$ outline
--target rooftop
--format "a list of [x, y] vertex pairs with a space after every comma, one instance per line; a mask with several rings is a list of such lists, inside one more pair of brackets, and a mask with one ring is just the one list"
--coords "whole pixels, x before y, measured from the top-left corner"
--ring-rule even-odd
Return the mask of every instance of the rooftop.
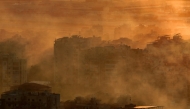
[[24, 83], [24, 84], [16, 86], [11, 87], [11, 90], [16, 90], [29, 91], [50, 91], [51, 89], [52, 88], [48, 86], [35, 83]]

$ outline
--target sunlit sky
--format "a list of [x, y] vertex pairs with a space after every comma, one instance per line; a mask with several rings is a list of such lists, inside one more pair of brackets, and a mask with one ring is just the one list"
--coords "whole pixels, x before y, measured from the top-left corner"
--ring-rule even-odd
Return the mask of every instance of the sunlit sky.
[[1, 13], [0, 22], [0, 28], [5, 29], [9, 31], [21, 31], [25, 30], [42, 31], [47, 31], [52, 33], [56, 35], [57, 37], [67, 35], [80, 33], [82, 29], [86, 28], [90, 28], [94, 25], [102, 25], [104, 28], [104, 34], [108, 34], [110, 38], [113, 38], [114, 29], [124, 24], [130, 25], [131, 28], [134, 28], [140, 24], [147, 25], [154, 25], [174, 31], [170, 34], [176, 34], [173, 32], [179, 32], [187, 36], [190, 35], [188, 31], [189, 26], [190, 8], [190, 2], [187, 0], [129, 0], [114, 0], [110, 1], [106, 0], [72, 0], [47, 0], [49, 1], [41, 0], [9, 0], [5, 1], [0, 1], [0, 15]]

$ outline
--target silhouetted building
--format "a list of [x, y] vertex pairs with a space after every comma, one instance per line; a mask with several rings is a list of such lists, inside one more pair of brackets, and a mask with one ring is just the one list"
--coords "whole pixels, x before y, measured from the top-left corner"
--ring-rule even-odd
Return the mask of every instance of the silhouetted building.
[[[130, 39], [124, 38], [118, 40], [110, 41], [102, 41], [100, 37], [91, 37], [85, 38], [75, 35], [76, 36], [69, 37], [65, 37], [55, 40], [54, 48], [55, 64], [54, 82], [58, 82], [59, 83], [61, 81], [67, 84], [72, 83], [78, 84], [77, 83], [79, 77], [80, 79], [80, 75], [82, 75], [86, 73], [99, 77], [100, 81], [109, 77], [108, 75], [113, 72], [116, 67], [117, 69], [117, 65], [120, 60], [125, 60], [132, 55], [141, 55], [143, 50], [139, 49], [131, 49], [130, 46], [126, 45], [127, 42], [131, 43]], [[76, 79], [71, 79], [74, 78]]]
[[26, 64], [27, 64], [26, 59], [22, 59], [18, 58], [14, 55], [12, 54], [8, 54], [0, 53], [0, 85], [1, 89], [0, 91], [3, 92], [9, 90], [10, 87], [15, 85], [19, 85], [26, 82], [27, 81]]
[[68, 101], [61, 103], [63, 104], [61, 108], [62, 109], [110, 109], [110, 105], [106, 104], [101, 104], [100, 101], [95, 98], [91, 98], [90, 100], [87, 100], [81, 97], [76, 97], [74, 101]]
[[77, 35], [73, 35], [72, 37], [66, 37], [60, 38], [56, 40], [55, 41], [54, 47], [55, 65], [55, 71], [54, 80], [57, 80], [54, 82], [64, 79], [59, 75], [64, 75], [65, 78], [67, 78], [66, 76], [71, 73], [75, 73], [76, 74], [79, 68], [78, 64], [80, 60], [81, 52], [82, 51], [89, 48], [99, 46], [101, 43], [101, 38], [99, 37], [92, 37], [84, 38]]
[[12, 87], [11, 90], [6, 92], [1, 95], [1, 99], [3, 100], [2, 105], [5, 107], [1, 109], [59, 109], [60, 100], [60, 96], [59, 94], [51, 93], [51, 88], [47, 86], [34, 83], [26, 83], [21, 85]]
[[0, 99], [0, 109], [4, 109], [4, 100], [2, 99]]
[[[96, 66], [97, 73], [98, 72], [102, 74], [108, 74], [109, 76], [110, 72], [111, 72], [115, 69], [117, 64], [118, 64], [119, 60], [127, 59], [126, 58], [126, 56], [128, 56], [130, 52], [131, 51], [130, 46], [124, 45], [117, 45], [111, 44], [108, 46], [96, 47], [85, 50], [84, 52], [83, 59], [82, 57], [84, 64], [85, 64], [89, 67], [94, 66], [92, 67]], [[91, 69], [90, 67], [89, 69]]]
[[75, 100], [71, 101], [73, 100], [69, 100], [65, 102], [60, 103], [63, 105], [59, 108], [64, 109], [163, 109], [163, 106], [138, 106], [134, 104], [130, 104], [126, 105], [123, 107], [119, 106], [121, 105], [115, 104], [108, 104], [100, 103], [100, 101], [95, 98], [92, 98], [88, 100], [81, 97], [76, 97]]

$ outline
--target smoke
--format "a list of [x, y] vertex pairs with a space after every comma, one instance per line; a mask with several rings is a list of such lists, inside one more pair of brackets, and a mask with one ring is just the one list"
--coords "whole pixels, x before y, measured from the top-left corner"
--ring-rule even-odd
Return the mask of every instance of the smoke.
[[[55, 55], [54, 57], [53, 51], [54, 50], [47, 45], [43, 45], [48, 41], [43, 37], [36, 39], [37, 36], [41, 36], [42, 34], [27, 31], [29, 32], [22, 32], [23, 36], [24, 34], [32, 35], [30, 38], [18, 35], [15, 35], [0, 42], [2, 52], [9, 52], [16, 53], [19, 58], [27, 58], [29, 62], [29, 70], [28, 81], [49, 81], [54, 82], [53, 90], [61, 94], [63, 100], [73, 99], [74, 97], [79, 96], [96, 97], [103, 102], [113, 104], [118, 102], [121, 106], [130, 102], [140, 105], [163, 105], [170, 108], [183, 107], [188, 106], [188, 94], [189, 80], [188, 76], [189, 70], [189, 42], [182, 39], [177, 35], [167, 40], [162, 40], [158, 38], [152, 45], [147, 45], [146, 49], [132, 49], [128, 46], [123, 44], [128, 44], [134, 43], [129, 39], [125, 38], [111, 41], [109, 43], [104, 41], [96, 42], [93, 46], [93, 43], [86, 43], [87, 45], [83, 42], [84, 45], [80, 45], [80, 38], [76, 40], [76, 37], [68, 38], [70, 39], [64, 49], [62, 47], [58, 52], [58, 54], [62, 52], [63, 62], [60, 57], [59, 64], [58, 69], [54, 69]], [[60, 73], [58, 79], [53, 78], [55, 70], [60, 70], [56, 73]], [[96, 43], [102, 46], [96, 47]], [[38, 46], [43, 46], [45, 48], [38, 48]], [[133, 100], [129, 101], [129, 96]], [[123, 43], [118, 42], [123, 41]]]
[[35, 81], [39, 80], [48, 81], [53, 81], [51, 77], [53, 76], [54, 68], [53, 52], [53, 47], [52, 47], [54, 39], [49, 37], [50, 38], [45, 38], [48, 37], [48, 36], [46, 32], [37, 32], [26, 30], [28, 31], [16, 32], [9, 32], [5, 30], [1, 30], [1, 37], [2, 35], [0, 42], [0, 52], [3, 53], [8, 53], [13, 54], [19, 58], [23, 59], [27, 59], [27, 65], [28, 81]]
[[[111, 41], [107, 44], [95, 47], [91, 47], [83, 49], [80, 48], [79, 45], [83, 48], [83, 44], [78, 43], [78, 41], [81, 42], [83, 38], [77, 37], [68, 38], [66, 45], [62, 46], [55, 56], [62, 55], [62, 57], [57, 57], [59, 62], [57, 67], [60, 71], [59, 77], [61, 77], [61, 81], [58, 82], [58, 86], [62, 86], [55, 89], [58, 92], [62, 92], [63, 100], [69, 99], [73, 99], [77, 96], [81, 96], [96, 97], [104, 102], [113, 104], [118, 102], [122, 105], [126, 104], [130, 102], [134, 103], [138, 105], [163, 105], [167, 108], [175, 108], [186, 107], [189, 105], [188, 102], [189, 80], [188, 76], [189, 69], [188, 64], [189, 66], [189, 43], [187, 40], [183, 40], [179, 34], [178, 34], [170, 38], [171, 37], [166, 36], [160, 37], [156, 39], [153, 43], [149, 45], [144, 49], [132, 49], [128, 46], [121, 43], [117, 43], [115, 42], [126, 40], [129, 44], [130, 40], [128, 39], [124, 39]], [[121, 101], [117, 101], [121, 96], [121, 98], [126, 96], [131, 97], [132, 101], [127, 100]], [[65, 56], [67, 58], [64, 58], [64, 62], [60, 60]], [[61, 49], [64, 51], [68, 51], [66, 53], [62, 52]], [[66, 46], [71, 44], [73, 46]], [[59, 81], [59, 78], [55, 79]], [[64, 89], [60, 88], [64, 86]], [[84, 45], [85, 48], [87, 45]], [[66, 95], [63, 93], [67, 93]], [[73, 48], [78, 47], [75, 49]]]
[[[141, 0], [135, 1], [97, 1], [87, 2], [83, 1], [79, 2], [63, 1], [19, 1], [15, 0], [14, 2], [0, 2], [2, 14], [1, 20], [1, 24], [0, 28], [13, 31], [19, 32], [23, 30], [44, 31], [48, 33], [46, 34], [51, 34], [53, 38], [59, 37], [67, 35], [82, 33], [82, 36], [84, 31], [85, 37], [94, 36], [92, 35], [100, 36], [104, 39], [112, 40], [121, 37], [126, 37], [139, 42], [143, 41], [142, 46], [139, 45], [139, 47], [144, 47], [148, 41], [153, 41], [154, 36], [157, 36], [157, 34], [151, 36], [145, 39], [143, 34], [151, 34], [152, 30], [156, 32], [160, 35], [167, 34], [172, 35], [178, 33], [186, 34], [184, 37], [186, 40], [189, 35], [188, 32], [189, 25], [188, 27], [188, 6], [189, 2], [181, 0], [179, 1], [173, 1], [169, 0], [167, 1], [163, 0], [159, 0], [155, 2], [147, 0], [139, 1]], [[94, 28], [98, 24], [102, 26], [100, 31]], [[122, 27], [123, 23], [127, 25], [127, 27]], [[137, 25], [144, 25], [144, 27], [140, 27]], [[155, 25], [155, 27], [151, 27], [151, 25]], [[122, 34], [119, 32], [126, 33], [127, 34]], [[138, 40], [138, 38], [142, 39], [144, 40]], [[120, 34], [123, 36], [118, 35]]]
[[[16, 53], [18, 57], [26, 58], [28, 61], [29, 77], [29, 81], [39, 80], [46, 81], [52, 81], [54, 69], [53, 42], [57, 38], [74, 34], [79, 34], [85, 37], [100, 36], [104, 41], [101, 42], [102, 45], [111, 44], [125, 44], [129, 45], [133, 48], [145, 48], [147, 44], [156, 40], [158, 36], [166, 35], [172, 35], [178, 33], [182, 33], [185, 40], [189, 38], [189, 19], [188, 21], [189, 13], [188, 8], [189, 2], [185, 0], [159, 0], [155, 1], [145, 0], [138, 0], [128, 1], [124, 0], [116, 1], [96, 1], [87, 2], [83, 1], [79, 2], [69, 1], [40, 1], [36, 0], [34, 1], [28, 0], [26, 1], [14, 0], [6, 2], [0, 2], [0, 10], [1, 14], [0, 21], [2, 30], [0, 32], [0, 44], [2, 52], [9, 52]], [[118, 97], [126, 96], [130, 96], [135, 104], [150, 105], [163, 105], [177, 108], [175, 104], [182, 107], [186, 107], [186, 98], [180, 93], [185, 93], [183, 88], [187, 86], [183, 85], [189, 81], [188, 75], [189, 71], [189, 44], [172, 44], [168, 47], [163, 46], [163, 49], [150, 48], [151, 50], [149, 55], [143, 52], [136, 50], [132, 50], [129, 52], [126, 48], [117, 50], [110, 48], [94, 48], [90, 51], [85, 50], [79, 53], [79, 58], [66, 52], [68, 57], [64, 61], [69, 63], [59, 65], [64, 69], [59, 69], [61, 73], [61, 79], [60, 84], [55, 85], [54, 90], [62, 94], [62, 100], [71, 99], [79, 95], [84, 96], [96, 96], [106, 102], [116, 102]], [[102, 60], [105, 60], [107, 67], [111, 66], [112, 70], [108, 69], [107, 73], [103, 73], [107, 69], [101, 68]], [[115, 40], [121, 38], [126, 38], [126, 41]], [[123, 54], [120, 58], [117, 53]], [[70, 51], [75, 50], [78, 52], [74, 47]], [[88, 61], [95, 60], [92, 63]], [[97, 58], [90, 59], [95, 56]], [[70, 44], [75, 46], [75, 43]]]

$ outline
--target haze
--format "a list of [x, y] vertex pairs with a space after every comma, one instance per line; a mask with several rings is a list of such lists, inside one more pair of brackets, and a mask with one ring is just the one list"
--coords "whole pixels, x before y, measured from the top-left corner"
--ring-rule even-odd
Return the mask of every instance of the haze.
[[[54, 61], [53, 46], [55, 40], [64, 36], [80, 35], [82, 37], [90, 37], [95, 36], [107, 41], [123, 38], [128, 38], [133, 43], [130, 48], [145, 48], [147, 44], [156, 40], [158, 36], [168, 35], [172, 36], [179, 33], [184, 37], [181, 38], [188, 42], [190, 35], [189, 31], [190, 29], [189, 22], [190, 24], [190, 1], [186, 0], [8, 0], [0, 1], [0, 44], [9, 46], [10, 43], [13, 50], [15, 50], [18, 57], [26, 58], [28, 62], [29, 76], [28, 80], [46, 80], [51, 81], [54, 70], [53, 67]], [[126, 92], [132, 92], [136, 99], [143, 100], [146, 96], [149, 101], [152, 100], [151, 96], [143, 95], [144, 92], [149, 93], [155, 98], [159, 98], [158, 100], [161, 105], [170, 102], [170, 99], [166, 99], [170, 93], [172, 85], [169, 84], [165, 92], [154, 87], [159, 87], [160, 82], [154, 84], [158, 84], [158, 86], [152, 87], [148, 83], [140, 81], [144, 75], [144, 74], [161, 71], [170, 73], [175, 72], [175, 68], [180, 68], [176, 72], [181, 74], [181, 69], [185, 69], [184, 72], [189, 72], [189, 68], [181, 64], [186, 58], [181, 55], [182, 51], [186, 52], [183, 54], [189, 54], [188, 44], [184, 46], [184, 43], [176, 45], [172, 43], [168, 48], [160, 50], [161, 49], [157, 49], [152, 54], [158, 56], [157, 60], [152, 59], [159, 62], [159, 59], [164, 59], [168, 61], [168, 63], [174, 63], [174, 66], [171, 65], [171, 69], [164, 64], [161, 66], [155, 67], [151, 64], [147, 68], [142, 67], [141, 60], [136, 61], [136, 55], [131, 54], [130, 56], [134, 56], [135, 58], [129, 57], [129, 61], [125, 61], [125, 65], [122, 59], [116, 64], [116, 68], [112, 72], [113, 74], [108, 78], [103, 80], [104, 84], [109, 83], [106, 88], [105, 85], [95, 86], [91, 89], [85, 90], [78, 87], [77, 88], [82, 90], [76, 90], [76, 87], [60, 89], [64, 100], [74, 98], [82, 91], [84, 96], [89, 94], [94, 95], [100, 90], [100, 95], [103, 92], [107, 92], [112, 96], [109, 98], [126, 94]], [[92, 82], [87, 83], [84, 77], [87, 76], [82, 74], [79, 78], [81, 86], [85, 84], [95, 83], [97, 80], [96, 75], [92, 77]], [[174, 80], [178, 82], [178, 80], [166, 75], [166, 80], [172, 83]], [[179, 83], [174, 89], [179, 89], [183, 86]], [[188, 77], [185, 73], [182, 77], [189, 81]], [[139, 86], [139, 91], [134, 91], [136, 85]], [[147, 81], [153, 78], [145, 75]], [[104, 93], [102, 98], [109, 99]], [[177, 90], [172, 90], [178, 95], [180, 95]], [[129, 72], [131, 73], [131, 77], [127, 77]], [[157, 103], [157, 101], [153, 99], [152, 103]], [[183, 97], [176, 97], [176, 99], [180, 99]], [[183, 106], [183, 100], [182, 102], [179, 106]], [[74, 79], [75, 75], [70, 77]], [[172, 54], [176, 54], [173, 56], [169, 56]], [[71, 54], [70, 59], [73, 59]], [[11, 41], [16, 43], [12, 44]], [[65, 80], [61, 83], [64, 84]], [[169, 48], [172, 51], [168, 51]], [[139, 70], [137, 67], [139, 64]], [[126, 80], [128, 84], [126, 86]], [[127, 90], [131, 87], [131, 90]], [[138, 95], [140, 92], [141, 96]], [[150, 69], [151, 66], [153, 70]]]
[[[88, 35], [100, 35], [104, 39], [113, 39], [118, 37], [114, 35], [114, 30], [119, 27], [125, 24], [132, 30], [140, 24], [147, 26], [150, 25], [154, 25], [164, 30], [169, 29], [168, 31], [164, 31], [163, 34], [174, 34], [178, 32], [182, 33], [188, 39], [189, 17], [189, 1], [185, 0], [129, 0], [131, 1], [123, 0], [85, 0], [47, 0], [49, 1], [41, 0], [7, 0], [0, 2], [0, 13], [1, 11], [0, 24], [1, 22], [0, 28], [5, 29], [12, 32], [19, 32], [27, 30], [31, 30], [35, 32], [42, 31], [52, 35], [46, 38], [56, 38], [68, 35], [75, 34], [84, 34], [95, 25], [99, 25], [103, 26], [103, 31], [101, 34], [95, 33]], [[132, 35], [122, 36], [132, 38]], [[149, 28], [150, 33], [151, 28]], [[158, 31], [157, 29], [153, 31]]]

